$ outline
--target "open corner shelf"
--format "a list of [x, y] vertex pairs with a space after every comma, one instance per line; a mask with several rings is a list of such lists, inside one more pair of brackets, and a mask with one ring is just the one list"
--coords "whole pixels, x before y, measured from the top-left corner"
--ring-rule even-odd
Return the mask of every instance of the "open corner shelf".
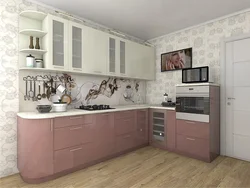
[[47, 15], [46, 13], [45, 15], [45, 13], [34, 10], [24, 10], [26, 11], [22, 11], [20, 14], [20, 16], [30, 18], [28, 19], [33, 19], [42, 21]]
[[47, 51], [48, 50], [44, 50], [38, 49], [40, 50], [36, 49], [21, 49], [20, 52], [29, 54], [33, 54], [42, 55], [46, 53]]
[[45, 36], [47, 33], [47, 32], [41, 30], [33, 29], [24, 29], [22, 30], [18, 33], [25, 35], [36, 37], [40, 38]]

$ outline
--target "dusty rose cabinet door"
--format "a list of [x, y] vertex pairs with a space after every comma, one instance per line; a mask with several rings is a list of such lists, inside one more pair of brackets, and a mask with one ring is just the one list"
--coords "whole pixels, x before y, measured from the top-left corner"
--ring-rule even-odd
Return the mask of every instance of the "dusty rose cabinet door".
[[17, 138], [18, 146], [17, 150], [18, 156], [17, 165], [21, 175], [24, 181], [34, 183], [40, 179], [53, 174], [53, 119], [45, 119], [35, 120], [23, 119], [18, 116]]
[[142, 110], [137, 110], [136, 115], [136, 146], [144, 145], [149, 143], [149, 139], [148, 130], [149, 129], [148, 124], [148, 109], [144, 109]]
[[166, 117], [166, 122], [167, 130], [166, 128], [167, 133], [166, 131], [167, 139], [167, 149], [171, 151], [174, 151], [176, 147], [176, 111], [174, 110], [167, 110]]

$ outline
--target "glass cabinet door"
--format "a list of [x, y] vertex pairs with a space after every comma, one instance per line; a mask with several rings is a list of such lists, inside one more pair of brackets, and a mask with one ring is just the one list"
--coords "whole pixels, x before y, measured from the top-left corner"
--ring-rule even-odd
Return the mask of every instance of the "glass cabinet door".
[[64, 24], [63, 22], [58, 22], [60, 21], [53, 20], [53, 60], [52, 64], [55, 66], [64, 67], [65, 63], [64, 54], [65, 53], [64, 48], [65, 37]]
[[72, 68], [78, 69], [82, 69], [82, 29], [74, 26], [72, 26], [72, 60], [71, 58], [72, 64]]
[[125, 42], [124, 41], [120, 41], [120, 72], [121, 74], [125, 74], [126, 72], [125, 57]]
[[115, 73], [116, 71], [116, 40], [113, 38], [109, 38], [109, 72], [111, 73]]

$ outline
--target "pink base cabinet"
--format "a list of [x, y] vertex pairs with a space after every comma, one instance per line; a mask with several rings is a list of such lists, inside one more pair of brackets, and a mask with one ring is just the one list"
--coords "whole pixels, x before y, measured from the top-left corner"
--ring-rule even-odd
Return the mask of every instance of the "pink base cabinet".
[[148, 145], [148, 109], [143, 110], [135, 110], [112, 113], [104, 113], [92, 115], [88, 115], [56, 118], [48, 119], [38, 119], [34, 120], [30, 119], [23, 119], [18, 116], [18, 167], [21, 176], [25, 182], [32, 183], [39, 183], [50, 180], [75, 171], [102, 161], [141, 147]]

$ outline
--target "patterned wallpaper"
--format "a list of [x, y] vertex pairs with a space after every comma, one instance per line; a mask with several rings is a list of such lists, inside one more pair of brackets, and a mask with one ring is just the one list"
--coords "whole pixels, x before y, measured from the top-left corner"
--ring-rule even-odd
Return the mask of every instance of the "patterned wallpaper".
[[[55, 14], [53, 10], [45, 6], [38, 5], [25, 0], [0, 0], [0, 177], [7, 176], [18, 172], [16, 163], [17, 157], [17, 136], [16, 114], [19, 110], [19, 96], [18, 82], [19, 78], [18, 65], [18, 29], [19, 31], [18, 22], [18, 16], [20, 11], [27, 10], [37, 10], [48, 13]], [[108, 28], [99, 25], [90, 21], [86, 20], [85, 25], [107, 32], [109, 32]], [[134, 37], [130, 36], [126, 36], [127, 39], [131, 40], [142, 43], [143, 41]], [[27, 106], [27, 109], [34, 109], [35, 104], [30, 102]], [[93, 81], [98, 85], [100, 82], [99, 78]], [[115, 98], [115, 102], [110, 99], [108, 101], [113, 104], [118, 102]], [[87, 79], [94, 80], [90, 77], [86, 77], [86, 81]], [[97, 100], [104, 99], [101, 97], [97, 97]], [[120, 93], [121, 96], [121, 92], [119, 90], [117, 97]], [[134, 83], [134, 81], [126, 81], [129, 82]], [[107, 78], [101, 78], [104, 79], [109, 79]], [[22, 103], [21, 99], [20, 103]], [[145, 83], [144, 88], [145, 90]]]
[[213, 22], [189, 29], [184, 30], [150, 40], [150, 42], [155, 45], [156, 49], [156, 80], [154, 81], [147, 82], [147, 87], [146, 85], [147, 92], [146, 96], [147, 102], [155, 104], [162, 102], [164, 92], [168, 93], [171, 98], [175, 101], [175, 85], [182, 82], [181, 76], [182, 70], [166, 72], [161, 73], [160, 67], [161, 59], [161, 54], [167, 52], [192, 47], [193, 49], [193, 67], [205, 66], [206, 65], [210, 66], [213, 70], [215, 74], [215, 79], [216, 83], [220, 83], [220, 43], [222, 38], [239, 35], [250, 32], [250, 12], [246, 12], [238, 15], [229, 17]]

